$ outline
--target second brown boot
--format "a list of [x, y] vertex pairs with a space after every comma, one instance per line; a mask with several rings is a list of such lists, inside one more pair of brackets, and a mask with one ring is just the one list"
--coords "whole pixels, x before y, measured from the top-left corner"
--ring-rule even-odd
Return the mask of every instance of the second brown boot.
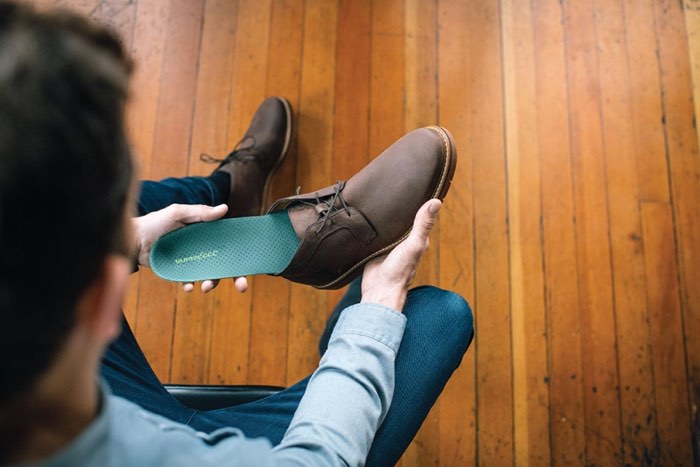
[[226, 217], [256, 216], [261, 214], [265, 206], [265, 200], [272, 175], [284, 158], [288, 150], [291, 138], [292, 123], [291, 108], [287, 100], [281, 97], [271, 97], [264, 100], [257, 110], [243, 138], [225, 159], [217, 159], [204, 155], [200, 156], [203, 161], [221, 163], [214, 172], [226, 172], [230, 177], [230, 189], [227, 204], [229, 208]]

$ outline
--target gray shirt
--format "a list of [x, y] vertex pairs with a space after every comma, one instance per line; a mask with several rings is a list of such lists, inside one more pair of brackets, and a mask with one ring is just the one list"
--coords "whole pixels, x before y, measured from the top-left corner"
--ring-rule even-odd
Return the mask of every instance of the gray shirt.
[[348, 308], [342, 314], [334, 330], [327, 350], [308, 384], [305, 394], [281, 443], [274, 447], [265, 438], [249, 439], [234, 427], [222, 428], [210, 433], [203, 433], [150, 412], [124, 399], [112, 395], [103, 387], [101, 412], [79, 437], [53, 457], [36, 465], [45, 466], [208, 466], [262, 466], [295, 465], [302, 466], [363, 465], [370, 448], [374, 435], [388, 411], [394, 388], [394, 359], [403, 335], [406, 319], [402, 314], [378, 305], [360, 304]]

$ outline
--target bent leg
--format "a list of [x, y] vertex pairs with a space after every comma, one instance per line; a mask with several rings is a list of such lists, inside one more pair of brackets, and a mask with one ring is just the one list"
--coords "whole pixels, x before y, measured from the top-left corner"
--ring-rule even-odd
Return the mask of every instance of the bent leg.
[[410, 291], [404, 310], [407, 320], [406, 330], [396, 358], [396, 368], [395, 389], [390, 410], [375, 437], [366, 465], [395, 465], [413, 439], [453, 373], [459, 366], [465, 353], [473, 338], [473, 319], [470, 307], [462, 297], [454, 293], [433, 287], [420, 287]]
[[[126, 320], [122, 316], [122, 330], [119, 336], [108, 348], [103, 357], [101, 364], [101, 376], [106, 380], [114, 394], [136, 403], [148, 410], [179, 422], [188, 423], [195, 411], [182, 405], [166, 391], [149, 365]], [[146, 181], [141, 183], [138, 201], [138, 214], [143, 215], [162, 209], [174, 203], [216, 205], [226, 201], [231, 177], [227, 174], [218, 173], [208, 177], [169, 178], [158, 182]]]
[[228, 200], [229, 181], [231, 177], [226, 174], [218, 173], [208, 177], [198, 177], [168, 178], [157, 182], [153, 181], [145, 181], [141, 182], [137, 206], [139, 216], [162, 209], [172, 204], [202, 204], [212, 206], [224, 203]]
[[148, 410], [181, 423], [188, 423], [195, 411], [184, 406], [167, 392], [151, 368], [137, 342], [126, 320], [122, 317], [122, 331], [119, 337], [109, 346], [102, 359], [100, 370], [101, 376], [108, 384], [113, 394], [135, 403]]
[[249, 438], [263, 437], [271, 441], [273, 445], [279, 444], [288, 428], [306, 389], [310, 376], [278, 393], [256, 401], [231, 407], [211, 411], [195, 413], [188, 425], [197, 430], [209, 433], [223, 427], [233, 427], [241, 430]]
[[[459, 365], [473, 337], [472, 317], [470, 307], [459, 295], [432, 287], [419, 287], [409, 292], [404, 312], [407, 317], [407, 324], [403, 340], [396, 359], [396, 373], [394, 397], [386, 418], [378, 431], [368, 458], [367, 465], [392, 465], [396, 463], [412, 440], [452, 374]], [[225, 426], [239, 427], [248, 436], [263, 436], [276, 445], [280, 442], [290, 423], [308, 382], [308, 378], [278, 394], [252, 403], [215, 411], [196, 413], [189, 424], [200, 431], [210, 431]], [[359, 282], [355, 282], [350, 288], [329, 321], [329, 332], [341, 310], [359, 300], [357, 293]], [[325, 350], [322, 338], [321, 351]]]

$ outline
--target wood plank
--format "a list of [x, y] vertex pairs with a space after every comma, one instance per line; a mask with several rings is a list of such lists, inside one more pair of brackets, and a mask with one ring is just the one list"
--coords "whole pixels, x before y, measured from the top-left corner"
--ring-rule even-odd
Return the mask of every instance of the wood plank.
[[654, 11], [654, 0], [623, 0], [623, 11], [627, 40], [627, 61], [630, 76], [636, 78], [629, 81], [630, 88], [636, 159], [636, 168], [639, 187], [639, 198], [645, 200], [669, 201], [668, 165], [666, 160], [659, 69], [656, 42]]
[[[404, 124], [404, 132], [436, 123], [438, 119], [437, 76], [435, 72], [437, 68], [437, 2], [431, 1], [409, 0], [405, 2], [404, 47], [404, 85], [405, 89]], [[439, 422], [440, 414], [439, 400], [429, 413], [415, 438], [402, 457], [403, 465], [440, 465], [440, 429]], [[439, 240], [439, 222], [431, 233], [431, 246], [425, 254], [418, 268], [412, 286], [437, 285], [439, 280], [438, 248]]]
[[405, 12], [403, 0], [376, 0], [372, 2], [371, 23], [372, 31], [371, 42], [371, 65], [369, 149], [370, 159], [375, 157], [404, 134], [404, 73], [405, 61], [404, 56]]
[[[287, 343], [290, 306], [290, 284], [283, 279], [266, 276], [255, 277], [255, 287], [253, 291], [253, 328], [252, 339], [268, 339], [259, 347], [263, 352], [258, 356], [260, 369], [252, 374], [262, 384], [286, 385]], [[301, 49], [302, 45], [303, 2], [299, 1], [292, 2], [275, 0], [271, 6], [271, 21], [269, 31], [266, 95], [281, 95], [291, 97], [293, 109], [297, 106], [300, 89]], [[284, 162], [286, 169], [286, 179], [277, 178], [279, 186], [287, 196], [294, 192], [294, 181], [295, 155]], [[296, 151], [293, 145], [290, 151]]]
[[[292, 142], [285, 160], [274, 176], [268, 200], [269, 205], [273, 200], [293, 194], [296, 186], [297, 137], [299, 117], [299, 105], [301, 89], [301, 68], [303, 29], [304, 19], [302, 2], [290, 2], [283, 0], [274, 0], [272, 4], [272, 17], [270, 27], [266, 91], [267, 95], [278, 95], [286, 97], [292, 106]], [[273, 301], [278, 308], [278, 316], [271, 318], [284, 326], [285, 342], [288, 340], [291, 286], [285, 279], [259, 276], [256, 290], [267, 291], [268, 295], [274, 295], [281, 298]], [[285, 370], [273, 379], [282, 385], [287, 384], [286, 363], [289, 357], [285, 348]], [[270, 306], [260, 300], [265, 294], [256, 294], [254, 307]]]
[[405, 24], [405, 9], [403, 0], [371, 0], [370, 26], [371, 30], [369, 118], [368, 161], [376, 157], [404, 134], [404, 78], [405, 56], [404, 46]]
[[677, 265], [675, 257], [676, 247], [674, 237], [673, 213], [670, 205], [665, 203], [642, 203], [641, 208], [643, 231], [644, 255], [648, 288], [646, 293], [651, 329], [653, 353], [653, 367], [656, 395], [658, 448], [654, 461], [660, 465], [693, 465], [693, 448], [690, 429], [690, 411], [686, 381], [686, 363], [684, 351], [683, 325], [680, 302]]
[[[694, 102], [694, 111], [696, 116], [700, 114], [700, 100], [696, 97], [700, 95], [700, 2], [697, 0], [684, 0], [683, 9], [689, 54], [693, 96], [695, 97]], [[696, 131], [698, 135], [700, 139], [700, 129], [696, 126]], [[650, 12], [653, 20], [653, 8]]]
[[[474, 228], [473, 169], [471, 113], [469, 107], [472, 91], [471, 76], [474, 71], [469, 59], [470, 34], [461, 21], [467, 17], [467, 3], [459, 0], [445, 0], [438, 3], [438, 19], [440, 26], [438, 33], [438, 62], [439, 124], [449, 129], [455, 139], [458, 149], [458, 161], [451, 188], [439, 217], [439, 285], [443, 288], [455, 291], [470, 301], [475, 313]], [[439, 465], [475, 465], [477, 460], [476, 452], [477, 438], [475, 357], [477, 350], [473, 343], [465, 358], [448, 383], [440, 399], [439, 409], [440, 443]]]
[[[199, 154], [224, 155], [229, 151], [228, 142], [230, 79], [233, 62], [233, 53], [235, 45], [236, 5], [220, 1], [208, 1], [205, 6], [203, 16], [201, 45], [199, 50], [195, 104], [192, 127], [192, 139], [188, 175], [208, 175], [213, 168], [199, 162]], [[236, 354], [229, 348], [241, 341], [237, 339], [223, 340], [222, 335], [231, 337], [226, 319], [235, 311], [215, 309], [215, 305], [222, 303], [218, 296], [226, 296], [235, 293], [229, 281], [224, 281], [215, 292], [205, 295], [196, 289], [187, 298], [192, 322], [186, 322], [178, 315], [178, 324], [199, 329], [199, 333], [191, 338], [197, 339], [196, 346], [197, 352], [191, 355], [181, 355], [179, 360], [195, 370], [199, 382], [224, 383], [230, 376], [231, 356]], [[223, 314], [225, 323], [220, 322]]]
[[134, 30], [134, 36], [131, 53], [136, 66], [131, 80], [130, 97], [130, 103], [127, 109], [127, 127], [134, 152], [139, 162], [140, 177], [151, 178], [151, 166], [161, 81], [160, 79], [164, 56], [168, 22], [161, 19], [169, 17], [170, 7], [167, 2], [143, 2], [138, 5]]
[[[228, 104], [226, 123], [228, 130], [223, 156], [231, 151], [244, 134], [256, 109], [265, 97], [265, 85], [270, 3], [242, 2], [237, 5], [222, 1], [221, 7], [227, 9], [220, 14], [235, 14], [236, 18], [233, 42], [228, 43], [232, 56], [225, 55], [231, 62], [231, 68], [227, 73], [229, 84], [229, 95], [220, 97]], [[260, 359], [266, 353], [262, 343], [258, 338], [256, 346], [252, 345], [252, 308], [256, 279], [249, 278], [250, 290], [244, 294], [237, 293], [230, 280], [219, 286], [215, 297], [209, 375], [210, 381], [228, 384], [268, 384], [255, 373], [264, 365]], [[254, 368], [251, 376], [251, 364]]]
[[370, 154], [369, 149], [370, 60], [371, 26], [371, 6], [369, 0], [340, 0], [338, 4], [337, 44], [336, 51], [335, 106], [332, 174], [334, 180], [346, 180], [362, 169], [375, 154]]
[[172, 361], [170, 381], [185, 384], [203, 384], [208, 382], [209, 378], [208, 372], [210, 349], [210, 340], [213, 317], [212, 312], [212, 306], [213, 294], [204, 294], [197, 290], [187, 294], [178, 288], [172, 348]]
[[514, 418], [514, 442], [515, 462], [519, 465], [542, 465], [550, 461], [549, 402], [547, 347], [547, 325], [545, 308], [541, 219], [541, 205], [537, 116], [533, 26], [529, 1], [504, 0], [501, 4], [505, 105], [506, 151], [508, 178], [508, 201], [512, 335]]
[[[371, 0], [339, 0], [338, 5], [337, 34], [335, 77], [335, 106], [333, 132], [332, 181], [347, 180], [362, 169], [373, 156], [369, 151], [369, 127], [371, 44]], [[329, 316], [347, 289], [346, 288], [327, 292], [326, 312]]]
[[[677, 2], [662, 0], [654, 3], [664, 112], [667, 155], [669, 164], [677, 250], [676, 251], [680, 278], [681, 306], [683, 313], [688, 379], [691, 407], [700, 406], [700, 342], [697, 338], [700, 332], [700, 237], [700, 218], [697, 214], [697, 208], [700, 204], [700, 160], [694, 112], [691, 75], [687, 38], [684, 26], [682, 5]], [[694, 463], [700, 462], [700, 413], [694, 409], [691, 421], [693, 428]]]
[[[195, 89], [196, 69], [199, 40], [191, 41], [192, 37], [199, 37], [199, 23], [198, 18], [201, 14], [201, 3], [194, 2], [174, 1], [170, 6], [162, 64], [160, 68], [158, 101], [153, 132], [153, 148], [150, 159], [150, 178], [159, 179], [170, 176], [184, 176], [187, 172], [187, 163], [190, 146], [190, 129]], [[157, 278], [148, 270], [140, 273], [141, 288], [137, 321], [136, 336], [151, 365], [162, 381], [170, 381], [173, 373], [173, 355], [177, 355], [175, 340], [185, 338], [186, 343], [189, 339], [182, 334], [176, 339], [175, 317], [179, 287]], [[178, 377], [188, 370], [176, 371]], [[187, 376], [185, 380], [193, 381], [195, 376]], [[145, 19], [153, 20], [153, 18], [136, 16]]]
[[229, 142], [231, 148], [242, 138], [249, 125], [252, 115], [265, 97], [265, 90], [267, 71], [270, 26], [271, 0], [258, 1], [254, 0], [240, 0], [238, 8], [238, 17], [236, 35], [235, 59], [232, 80], [230, 111]]
[[[209, 0], [206, 4], [203, 17], [201, 44], [198, 56], [198, 63], [194, 112], [192, 124], [192, 135], [191, 150], [188, 154], [188, 176], [208, 176], [216, 166], [204, 163], [200, 160], [200, 154], [207, 154], [222, 158], [232, 150], [228, 140], [228, 130], [230, 125], [229, 100], [232, 85], [230, 77], [233, 69], [234, 54], [236, 43], [237, 21], [237, 5], [223, 0]], [[246, 118], [241, 116], [241, 121]]]
[[223, 384], [228, 385], [249, 384], [248, 368], [251, 312], [250, 304], [250, 293], [242, 294], [236, 291], [231, 281], [225, 281], [219, 285], [213, 295], [211, 334], [207, 380], [209, 384]]
[[[298, 184], [309, 191], [332, 184], [333, 112], [334, 105], [336, 40], [338, 5], [336, 1], [319, 1], [307, 1], [305, 8], [300, 102], [299, 107], [298, 153], [296, 179]], [[318, 365], [319, 357], [317, 349], [318, 339], [324, 327], [327, 304], [326, 293], [306, 286], [293, 284], [291, 288], [291, 310], [290, 314], [287, 359], [287, 383], [291, 384], [311, 373]]]
[[[250, 1], [238, 1], [236, 16], [235, 45], [233, 49], [233, 66], [229, 76], [230, 86], [230, 93], [228, 97], [228, 133], [226, 143], [226, 155], [241, 140], [250, 123], [251, 118], [265, 97], [265, 83], [267, 60], [271, 2], [269, 0], [260, 2]], [[257, 384], [264, 383], [263, 377], [255, 372], [265, 371], [262, 357], [266, 354], [264, 336], [264, 332], [253, 337], [253, 309], [252, 305], [256, 287], [256, 278], [249, 278], [249, 291], [244, 294], [237, 293], [230, 282], [226, 283], [227, 288], [217, 298], [214, 315], [212, 359], [221, 357], [213, 355], [213, 352], [223, 352], [228, 361], [222, 360], [217, 365], [226, 375], [226, 379], [236, 384], [245, 383]], [[210, 371], [210, 377], [214, 377], [214, 373]]]
[[[187, 173], [191, 143], [197, 76], [197, 68], [200, 49], [203, 2], [175, 1], [172, 5], [162, 74], [161, 93], [155, 137], [152, 167], [154, 175], [158, 178], [166, 176], [182, 176]], [[206, 381], [206, 364], [208, 356], [211, 319], [211, 300], [200, 293], [186, 294], [176, 285], [177, 292], [175, 321], [173, 333], [172, 362], [169, 380], [190, 383], [201, 383]]]
[[564, 7], [567, 48], [571, 153], [573, 159], [579, 293], [582, 330], [587, 346], [582, 355], [583, 375], [575, 375], [576, 379], [583, 376], [586, 432], [586, 464], [605, 464], [621, 462], [622, 452], [618, 443], [608, 441], [620, 439], [620, 405], [618, 372], [615, 349], [616, 341], [609, 235], [608, 203], [606, 190], [601, 114], [601, 94], [596, 57], [596, 35], [593, 11], [581, 3], [567, 2]]
[[303, 31], [303, 0], [274, 0], [272, 4], [272, 15], [270, 28], [266, 85], [266, 94], [283, 96], [289, 101], [292, 107], [293, 118], [292, 127], [293, 132], [291, 144], [287, 156], [275, 175], [271, 184], [271, 190], [268, 196], [268, 204], [279, 198], [291, 195], [296, 188], [296, 167], [297, 151], [296, 136], [298, 131], [299, 105], [301, 82], [301, 62]]
[[405, 42], [404, 47], [405, 53], [404, 72], [405, 94], [404, 123], [405, 133], [417, 128], [434, 125], [437, 120], [438, 105], [437, 94], [437, 75], [434, 71], [438, 66], [437, 55], [437, 2], [422, 2], [418, 0], [407, 0], [405, 4]]
[[508, 250], [508, 237], [503, 108], [499, 5], [497, 1], [470, 2], [463, 25], [469, 32], [469, 40], [472, 45], [467, 49], [469, 65], [474, 71], [469, 76], [468, 101], [471, 109], [470, 134], [467, 149], [473, 156], [475, 223], [474, 227], [475, 245], [475, 307], [478, 313], [476, 338], [477, 406], [478, 423], [477, 440], [477, 462], [498, 465], [511, 464], [513, 460], [513, 411], [511, 333]]
[[[406, 133], [418, 128], [435, 124], [438, 120], [437, 75], [434, 71], [437, 67], [437, 17], [436, 2], [429, 2], [414, 0], [410, 0], [405, 3], [405, 71], [404, 75], [405, 89], [405, 101], [404, 128]], [[417, 270], [413, 286], [438, 284], [438, 253], [436, 247], [439, 243], [439, 223], [431, 233], [431, 242], [434, 247], [429, 249], [424, 256]]]
[[[656, 450], [656, 408], [654, 404], [654, 388], [652, 379], [650, 333], [645, 294], [646, 287], [638, 195], [639, 191], [635, 168], [635, 134], [630, 87], [636, 78], [628, 73], [624, 15], [621, 2], [596, 1], [595, 9], [598, 59], [604, 147], [610, 226], [609, 234], [612, 257], [615, 319], [617, 331], [617, 354], [621, 394], [623, 461], [627, 464], [638, 464], [658, 457]], [[646, 35], [653, 35], [650, 30]]]
[[[231, 110], [231, 124], [229, 128], [229, 140], [231, 148], [242, 138], [254, 113], [267, 94], [266, 87], [266, 78], [268, 74], [268, 54], [270, 50], [269, 38], [271, 33], [272, 1], [257, 2], [246, 1], [240, 3], [238, 12], [239, 20], [236, 49], [235, 74], [232, 91]], [[247, 296], [236, 297], [242, 307], [251, 307], [250, 334], [248, 364], [248, 382], [255, 384], [283, 384], [286, 367], [286, 327], [285, 314], [280, 312], [278, 304], [265, 304], [265, 290], [261, 288], [264, 278], [258, 285], [258, 278], [249, 278], [251, 289]], [[281, 62], [280, 69], [285, 66]]]
[[556, 465], [583, 465], [585, 461], [585, 440], [583, 390], [580, 376], [582, 372], [581, 333], [577, 271], [573, 192], [573, 170], [570, 156], [568, 119], [562, 117], [568, 114], [568, 94], [566, 79], [565, 45], [561, 6], [557, 0], [538, 0], [531, 3], [533, 24], [536, 83], [537, 135], [542, 196], [542, 219], [544, 266], [549, 346], [548, 350], [550, 398], [551, 462]]
[[[130, 101], [127, 107], [127, 128], [135, 157], [138, 161], [139, 178], [150, 179], [151, 175], [156, 123], [160, 97], [161, 73], [164, 57], [168, 23], [161, 18], [170, 18], [170, 2], [142, 2], [137, 7], [134, 37], [131, 51], [135, 64], [134, 72], [130, 86]], [[136, 309], [131, 312], [128, 303], [125, 309], [125, 313], [140, 344], [156, 373], [161, 379], [169, 377], [175, 287], [155, 277], [150, 271], [142, 269], [137, 275], [132, 276], [132, 287], [137, 287]], [[169, 297], [170, 303], [165, 303], [164, 297]]]
[[371, 4], [371, 71], [370, 94], [369, 135], [369, 159], [377, 156], [404, 134], [404, 99], [405, 85], [404, 81], [405, 53], [404, 49], [405, 31], [405, 6], [403, 0], [373, 0]]

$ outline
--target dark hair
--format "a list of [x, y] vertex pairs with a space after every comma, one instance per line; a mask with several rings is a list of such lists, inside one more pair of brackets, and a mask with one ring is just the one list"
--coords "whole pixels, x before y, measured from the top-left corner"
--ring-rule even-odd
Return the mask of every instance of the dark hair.
[[0, 407], [29, 389], [49, 366], [74, 323], [74, 311], [79, 298], [99, 273], [106, 256], [111, 252], [126, 253], [124, 218], [132, 174], [132, 164], [123, 121], [131, 63], [115, 35], [88, 20], [66, 12], [38, 13], [26, 5], [0, 2], [0, 363]]

